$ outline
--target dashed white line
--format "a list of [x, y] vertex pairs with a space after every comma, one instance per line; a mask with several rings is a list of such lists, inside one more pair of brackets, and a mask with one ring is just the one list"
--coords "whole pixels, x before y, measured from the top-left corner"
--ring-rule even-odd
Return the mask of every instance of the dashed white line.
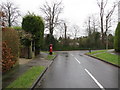
[[95, 82], [102, 90], [106, 90], [104, 88], [95, 78], [86, 68], [85, 70]]
[[79, 60], [78, 59], [74, 57], [79, 64], [81, 64]]
[[[78, 59], [74, 57], [76, 61], [80, 64], [81, 64], [79, 60]], [[72, 53], [71, 56], [74, 56]]]
[[[94, 81], [102, 90], [105, 90], [103, 86], [96, 80], [98, 79], [94, 79], [96, 78], [86, 69], [85, 70], [88, 74]], [[80, 64], [82, 63], [75, 57], [74, 57], [76, 61]], [[74, 56], [72, 53], [71, 56]]]

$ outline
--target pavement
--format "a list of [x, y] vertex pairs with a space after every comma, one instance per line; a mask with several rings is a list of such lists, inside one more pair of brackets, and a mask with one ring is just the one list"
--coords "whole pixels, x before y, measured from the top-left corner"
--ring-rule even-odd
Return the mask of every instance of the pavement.
[[4, 88], [8, 86], [9, 84], [15, 80], [29, 69], [33, 66], [41, 66], [48, 67], [51, 63], [53, 61], [43, 59], [48, 55], [46, 54], [41, 52], [41, 54], [35, 58], [30, 60], [31, 59], [27, 60], [29, 59], [20, 59], [19, 61], [19, 65], [14, 68], [6, 73], [5, 72], [2, 76], [2, 88]]
[[113, 49], [108, 50], [109, 53], [116, 55], [120, 55], [120, 53], [114, 51], [116, 50]]
[[43, 77], [37, 85], [36, 88], [98, 88], [104, 90], [107, 88], [120, 88], [119, 85], [120, 80], [118, 76], [120, 76], [119, 69], [120, 71], [120, 69], [112, 65], [106, 63], [97, 59], [90, 57], [83, 54], [89, 52], [87, 51], [60, 51], [59, 53], [58, 51], [58, 55], [55, 59], [53, 63], [49, 68]]

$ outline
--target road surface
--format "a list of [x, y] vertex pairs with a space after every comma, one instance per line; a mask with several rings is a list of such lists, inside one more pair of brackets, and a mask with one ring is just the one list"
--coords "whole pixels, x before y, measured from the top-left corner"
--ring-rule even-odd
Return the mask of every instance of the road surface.
[[107, 88], [118, 88], [118, 82], [120, 82], [118, 77], [120, 74], [119, 72], [118, 74], [118, 68], [116, 67], [101, 61], [85, 55], [83, 54], [89, 51], [60, 51], [62, 52], [58, 52], [58, 56], [57, 57], [53, 63], [44, 76], [42, 82], [39, 82], [36, 88], [99, 88], [103, 90], [105, 90]]

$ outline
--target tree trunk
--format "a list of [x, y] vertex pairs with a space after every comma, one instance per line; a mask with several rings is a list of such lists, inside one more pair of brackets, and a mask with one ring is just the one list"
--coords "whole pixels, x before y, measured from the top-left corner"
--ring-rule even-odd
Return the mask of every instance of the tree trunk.
[[35, 56], [39, 55], [40, 53], [40, 48], [39, 47], [35, 47]]
[[64, 23], [65, 35], [64, 45], [67, 46], [67, 41], [66, 43], [67, 37], [67, 32], [66, 34], [67, 30], [67, 27], [65, 23]]
[[108, 38], [107, 34], [108, 30], [108, 19], [106, 19], [106, 29], [105, 33], [106, 43], [106, 49], [108, 49]]
[[101, 29], [102, 39], [102, 43], [104, 43], [104, 34], [103, 23], [103, 17], [101, 17]]
[[35, 56], [36, 56], [40, 54], [40, 48], [38, 44], [40, 43], [38, 43], [39, 41], [40, 40], [35, 40]]
[[10, 8], [8, 8], [8, 26], [11, 27], [11, 17]]

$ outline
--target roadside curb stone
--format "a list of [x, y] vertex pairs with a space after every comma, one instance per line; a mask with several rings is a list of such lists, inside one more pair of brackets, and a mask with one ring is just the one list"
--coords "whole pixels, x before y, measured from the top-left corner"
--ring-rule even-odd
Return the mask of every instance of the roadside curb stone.
[[5, 74], [4, 73], [4, 78], [2, 78], [3, 83], [2, 84], [4, 85], [3, 88], [6, 88], [9, 84], [13, 82], [18, 78], [29, 69], [33, 66], [44, 66], [45, 68], [49, 67], [47, 66], [51, 64], [53, 60], [47, 60], [44, 58], [42, 58], [42, 55], [37, 56], [39, 57], [34, 58], [28, 62], [24, 64], [21, 64], [14, 68], [10, 71]]
[[33, 84], [31, 88], [30, 89], [30, 90], [34, 90], [35, 86], [37, 85], [39, 81], [41, 81], [42, 78], [50, 66], [51, 66], [55, 59], [58, 55], [57, 53], [54, 58], [53, 58], [51, 62], [46, 68], [40, 75]]
[[120, 68], [120, 66], [113, 64], [109, 62], [96, 57], [91, 55], [85, 54], [86, 55], [91, 57], [102, 61], [106, 63], [114, 66]]

